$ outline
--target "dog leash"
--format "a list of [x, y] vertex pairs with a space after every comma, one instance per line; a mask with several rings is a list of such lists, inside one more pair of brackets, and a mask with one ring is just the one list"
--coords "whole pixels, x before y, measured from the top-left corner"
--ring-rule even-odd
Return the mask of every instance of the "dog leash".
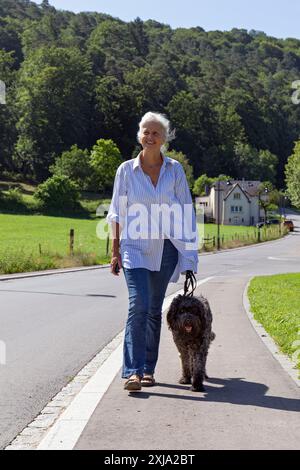
[[[194, 271], [188, 270], [186, 272], [186, 277], [184, 285], [184, 292], [183, 296], [190, 297], [192, 297], [197, 285], [197, 281], [193, 272]], [[192, 290], [189, 292], [190, 288]]]

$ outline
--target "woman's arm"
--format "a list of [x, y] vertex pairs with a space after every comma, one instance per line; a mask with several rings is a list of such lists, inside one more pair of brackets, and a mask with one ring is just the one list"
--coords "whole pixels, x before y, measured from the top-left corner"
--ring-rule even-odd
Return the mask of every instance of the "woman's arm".
[[119, 254], [120, 244], [120, 224], [117, 222], [112, 222], [112, 255], [117, 255]]
[[117, 222], [112, 222], [112, 246], [111, 267], [111, 272], [115, 275], [120, 275], [114, 271], [117, 263], [120, 269], [122, 269], [122, 262], [120, 252], [120, 224]]
[[118, 168], [116, 175], [114, 183], [113, 194], [110, 206], [107, 217], [107, 221], [111, 224], [112, 232], [112, 249], [111, 268], [111, 272], [116, 275], [119, 274], [114, 272], [116, 264], [118, 264], [120, 269], [122, 268], [122, 264], [120, 252], [120, 237], [122, 229], [122, 225], [124, 222], [124, 209], [125, 211], [124, 196], [126, 199], [126, 192], [125, 175], [124, 171], [123, 164]]
[[183, 215], [183, 226], [182, 230], [183, 234], [183, 240], [185, 240], [186, 246], [184, 252], [181, 253], [182, 257], [182, 261], [181, 265], [182, 273], [187, 270], [191, 270], [197, 273], [198, 255], [198, 237], [197, 222], [190, 189], [189, 188], [186, 176], [183, 167], [179, 163], [176, 169], [177, 171], [175, 187], [175, 195], [182, 207]]

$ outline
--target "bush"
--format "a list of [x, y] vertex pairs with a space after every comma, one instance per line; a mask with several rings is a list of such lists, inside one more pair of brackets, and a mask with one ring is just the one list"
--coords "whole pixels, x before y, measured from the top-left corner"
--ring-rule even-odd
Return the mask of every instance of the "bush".
[[19, 188], [11, 188], [5, 191], [0, 191], [0, 206], [1, 212], [23, 213], [27, 213], [31, 211], [29, 205], [26, 200], [25, 200], [21, 191]]
[[23, 196], [21, 190], [18, 188], [11, 188], [5, 192], [4, 197], [5, 200], [11, 202], [15, 202], [19, 204], [20, 204], [24, 203]]
[[66, 176], [62, 175], [54, 175], [38, 186], [37, 190], [34, 194], [35, 199], [39, 201], [44, 208], [53, 209], [73, 209], [77, 207], [79, 203], [79, 193], [77, 185]]
[[68, 151], [63, 152], [61, 156], [56, 159], [55, 164], [50, 167], [51, 172], [56, 175], [62, 175], [66, 176], [80, 186], [81, 186], [81, 189], [85, 190], [89, 188], [89, 181], [91, 178], [93, 171], [90, 165], [90, 156], [88, 150], [84, 150], [80, 149], [77, 145], [73, 145]]

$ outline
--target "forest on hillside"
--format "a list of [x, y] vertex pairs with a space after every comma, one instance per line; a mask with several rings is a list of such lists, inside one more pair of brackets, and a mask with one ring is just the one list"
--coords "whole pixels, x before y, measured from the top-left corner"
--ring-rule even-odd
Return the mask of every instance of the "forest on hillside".
[[21, 174], [38, 182], [45, 180], [49, 175], [49, 168], [62, 153], [76, 144], [79, 148], [90, 150], [98, 139], [112, 139], [120, 150], [123, 158], [128, 160], [137, 154], [137, 126], [142, 115], [149, 110], [166, 113], [176, 130], [176, 138], [169, 148], [185, 154], [193, 168], [195, 178], [204, 173], [211, 177], [222, 174], [237, 178], [269, 180], [279, 188], [284, 188], [284, 167], [294, 148], [294, 142], [300, 138], [300, 106], [292, 102], [292, 83], [300, 78], [300, 40], [294, 38], [280, 39], [268, 36], [262, 31], [236, 29], [226, 32], [205, 30], [200, 27], [175, 29], [154, 20], [125, 22], [105, 14], [90, 12], [75, 13], [56, 9], [44, 0], [40, 6], [29, 0], [0, 0], [0, 79], [6, 84], [6, 104], [0, 104], [0, 173]]

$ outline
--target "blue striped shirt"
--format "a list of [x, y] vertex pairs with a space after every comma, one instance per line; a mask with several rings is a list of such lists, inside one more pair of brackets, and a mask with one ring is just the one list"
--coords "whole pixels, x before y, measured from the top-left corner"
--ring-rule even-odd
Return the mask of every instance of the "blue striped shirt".
[[197, 244], [198, 238], [197, 233], [195, 212], [192, 203], [191, 195], [182, 165], [177, 161], [164, 155], [157, 185], [153, 185], [150, 177], [141, 168], [140, 153], [136, 158], [124, 162], [118, 167], [115, 178], [112, 198], [107, 218], [108, 223], [119, 222], [121, 231], [120, 252], [124, 268], [146, 268], [152, 271], [159, 271], [162, 258], [164, 239], [169, 238], [178, 251], [178, 262], [170, 282], [177, 282], [180, 274], [188, 270], [197, 271], [198, 257]]

